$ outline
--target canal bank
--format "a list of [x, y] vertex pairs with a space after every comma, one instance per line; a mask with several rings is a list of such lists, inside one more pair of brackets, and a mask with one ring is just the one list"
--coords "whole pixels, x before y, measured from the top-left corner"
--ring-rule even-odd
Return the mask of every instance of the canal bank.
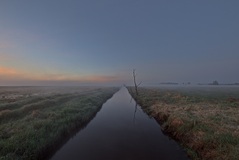
[[143, 112], [129, 94], [127, 89], [123, 87], [110, 99], [106, 102], [93, 120], [84, 129], [79, 132], [71, 139], [59, 150], [56, 153], [51, 159], [53, 160], [66, 159], [116, 159], [169, 159], [173, 160], [182, 159], [188, 159], [187, 155], [181, 147], [173, 140], [163, 134], [160, 127], [156, 121]]

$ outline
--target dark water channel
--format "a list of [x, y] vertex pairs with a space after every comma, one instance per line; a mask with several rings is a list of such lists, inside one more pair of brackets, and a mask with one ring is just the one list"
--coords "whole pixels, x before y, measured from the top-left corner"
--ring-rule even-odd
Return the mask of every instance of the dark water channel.
[[106, 102], [96, 116], [87, 126], [87, 127], [79, 132], [71, 139], [59, 150], [56, 153], [51, 159], [54, 160], [68, 159], [73, 160], [109, 160], [113, 159], [126, 160], [139, 159], [152, 160], [156, 159], [160, 160], [181, 160], [188, 159], [183, 149], [174, 141], [163, 134], [158, 124], [154, 119], [150, 118], [141, 110], [139, 106], [136, 108], [135, 101], [131, 97], [126, 88], [121, 88], [113, 97]]

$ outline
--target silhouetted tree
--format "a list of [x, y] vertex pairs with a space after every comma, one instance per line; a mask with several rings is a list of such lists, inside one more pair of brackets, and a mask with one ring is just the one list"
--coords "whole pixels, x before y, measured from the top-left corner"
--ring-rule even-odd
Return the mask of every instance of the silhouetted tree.
[[218, 81], [214, 80], [216, 81], [213, 81], [212, 85], [219, 85]]

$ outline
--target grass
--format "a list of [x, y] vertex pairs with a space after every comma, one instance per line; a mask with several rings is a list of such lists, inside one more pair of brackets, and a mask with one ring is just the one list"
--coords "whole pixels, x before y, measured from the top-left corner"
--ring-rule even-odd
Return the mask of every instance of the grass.
[[100, 109], [103, 103], [113, 95], [119, 88], [48, 88], [34, 87], [26, 88], [22, 87], [18, 88], [10, 87], [0, 87], [0, 160], [11, 159], [47, 159], [52, 154], [66, 141], [81, 128], [85, 126], [96, 114]]
[[147, 88], [139, 88], [139, 94], [137, 97], [132, 87], [127, 87], [131, 94], [142, 107], [144, 111], [157, 120], [161, 125], [164, 131], [177, 140], [185, 147], [189, 156], [193, 159], [211, 159], [236, 160], [239, 156], [239, 89], [227, 88], [222, 89], [218, 88], [210, 89], [206, 88], [199, 90], [195, 89], [184, 90], [186, 89]]

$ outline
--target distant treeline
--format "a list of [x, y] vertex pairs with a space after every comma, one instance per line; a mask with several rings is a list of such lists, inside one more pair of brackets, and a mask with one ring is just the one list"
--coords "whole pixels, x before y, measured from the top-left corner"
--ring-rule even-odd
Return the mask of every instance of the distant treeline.
[[[211, 83], [197, 83], [197, 85], [239, 85], [239, 83], [218, 83], [218, 81], [214, 81]], [[164, 85], [180, 85], [181, 84], [185, 85], [189, 85], [192, 83], [190, 82], [183, 83], [171, 82], [162, 82], [157, 84]]]
[[205, 84], [201, 83], [198, 83], [198, 85], [239, 85], [239, 83], [222, 83], [218, 84], [212, 83]]
[[163, 82], [159, 84], [173, 85], [178, 85], [180, 83], [168, 82]]

